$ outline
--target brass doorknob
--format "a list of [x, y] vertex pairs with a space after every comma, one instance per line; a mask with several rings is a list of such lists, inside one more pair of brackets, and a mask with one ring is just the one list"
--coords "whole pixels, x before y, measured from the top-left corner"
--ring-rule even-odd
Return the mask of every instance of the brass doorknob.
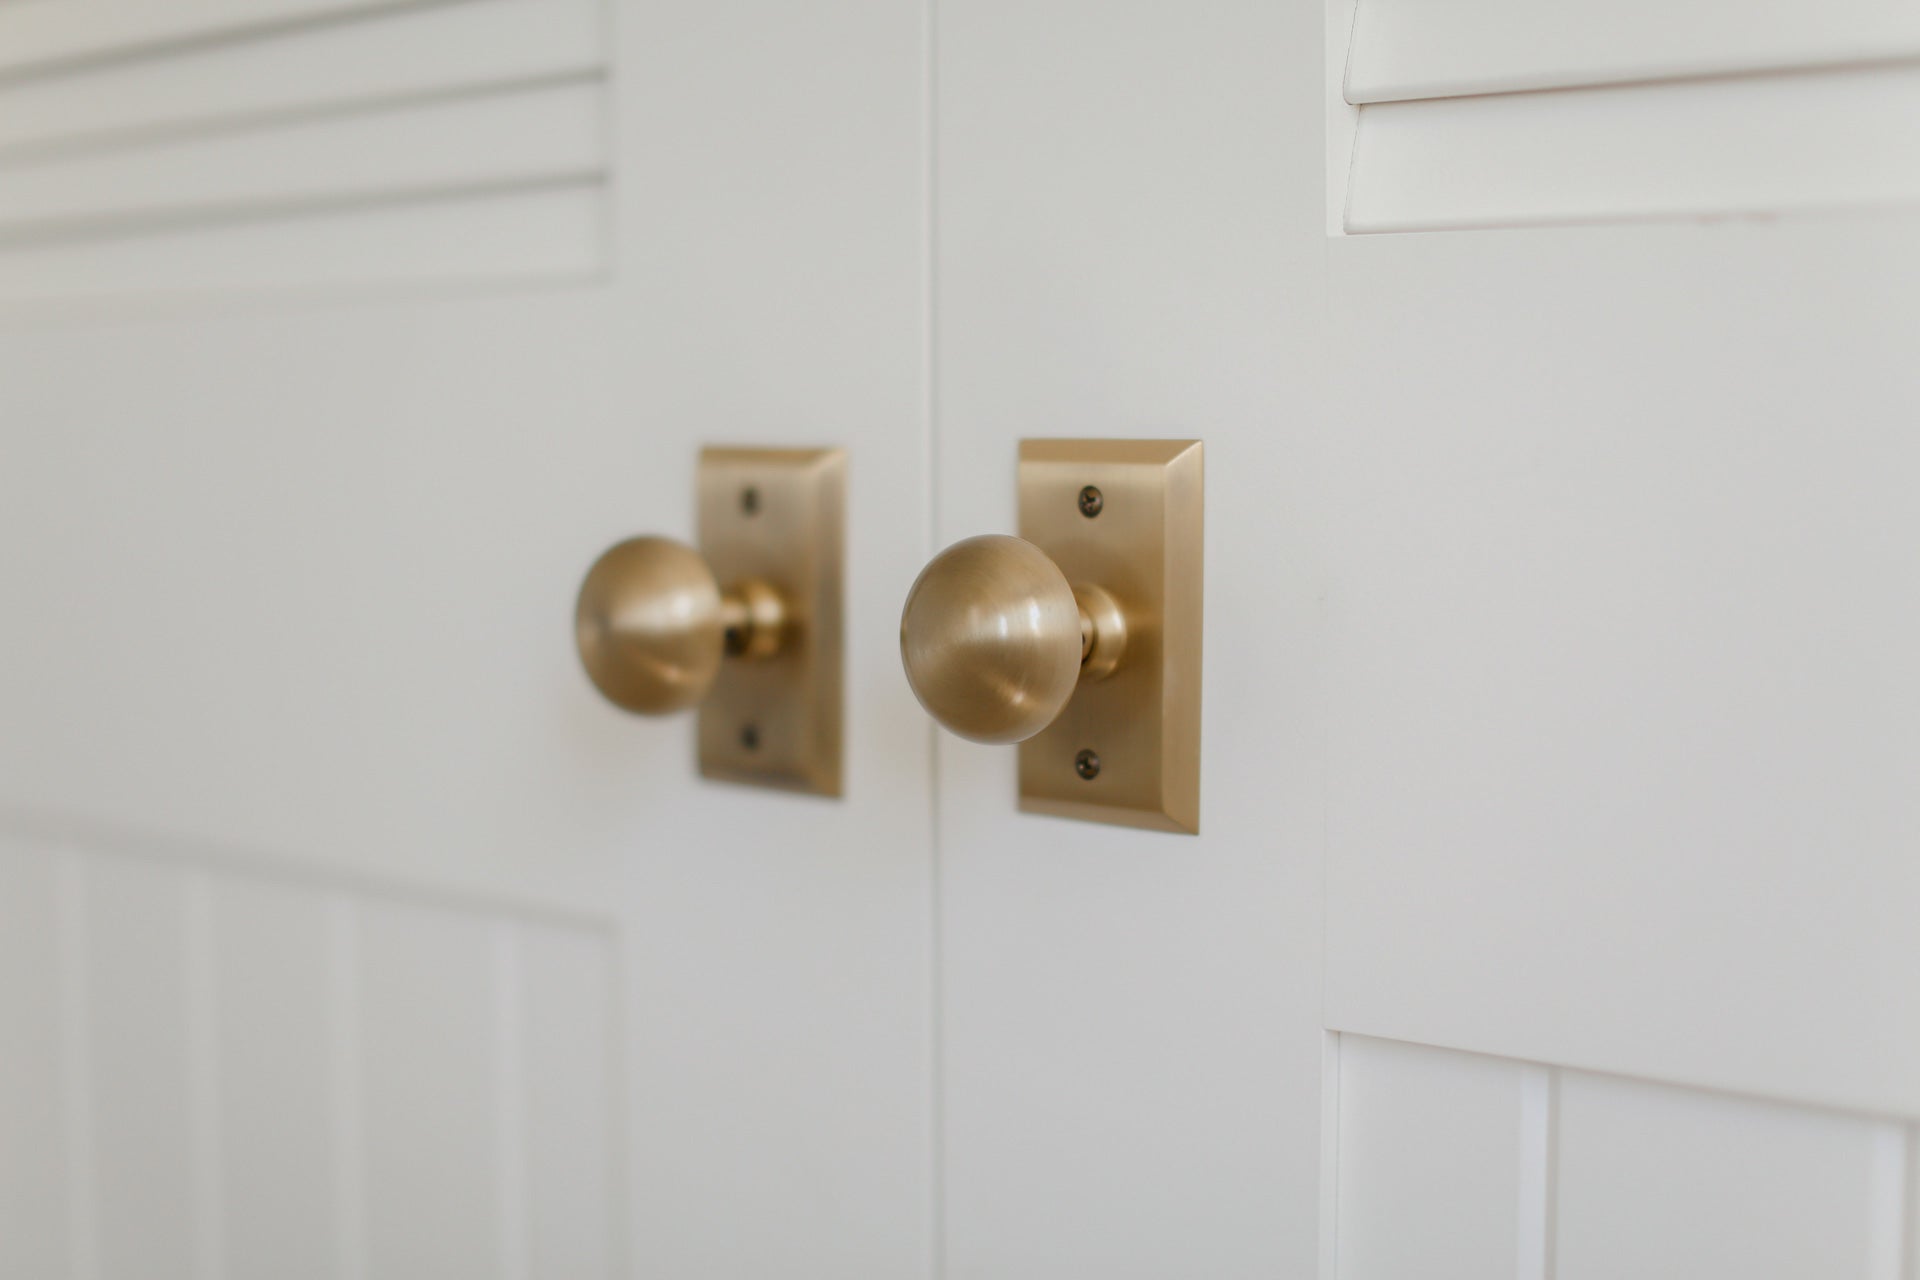
[[1126, 619], [1112, 596], [1097, 586], [1071, 583], [1051, 558], [1032, 543], [1001, 534], [964, 539], [938, 555], [921, 573], [907, 596], [901, 620], [901, 652], [909, 683], [924, 708], [947, 729], [964, 738], [987, 743], [1015, 743], [1036, 736], [1057, 718], [1082, 679], [1100, 679], [1112, 672], [1124, 654]]
[[724, 592], [703, 557], [692, 548], [668, 538], [647, 536], [622, 541], [605, 551], [590, 568], [580, 588], [576, 606], [576, 641], [583, 666], [592, 682], [609, 701], [629, 711], [652, 715], [669, 714], [695, 705], [708, 693], [726, 655], [763, 659], [781, 650], [787, 610], [779, 594], [763, 581], [745, 580]]

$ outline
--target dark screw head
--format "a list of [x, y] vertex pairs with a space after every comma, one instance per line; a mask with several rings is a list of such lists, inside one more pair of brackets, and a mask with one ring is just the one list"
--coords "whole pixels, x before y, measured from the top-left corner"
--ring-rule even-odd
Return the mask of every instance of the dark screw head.
[[1087, 518], [1093, 518], [1100, 514], [1104, 504], [1103, 495], [1097, 487], [1088, 484], [1078, 493], [1078, 506], [1082, 515]]
[[1097, 754], [1088, 748], [1077, 752], [1074, 763], [1075, 772], [1083, 780], [1092, 780], [1100, 774], [1101, 763]]
[[740, 491], [740, 504], [742, 512], [749, 516], [757, 514], [761, 506], [761, 496], [757, 487], [749, 486]]
[[760, 744], [760, 732], [756, 725], [750, 723], [743, 726], [740, 732], [740, 744], [746, 751], [758, 751]]

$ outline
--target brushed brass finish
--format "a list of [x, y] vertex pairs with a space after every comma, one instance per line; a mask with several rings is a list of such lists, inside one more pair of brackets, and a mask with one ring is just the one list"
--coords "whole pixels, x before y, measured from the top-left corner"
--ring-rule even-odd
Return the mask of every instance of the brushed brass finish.
[[[1126, 624], [1125, 648], [1107, 679], [1089, 680], [1101, 640], [1090, 650], [1088, 668], [1058, 717], [1019, 747], [1019, 805], [1024, 811], [1163, 830], [1197, 832], [1199, 824], [1203, 577], [1203, 450], [1200, 441], [1023, 440], [1019, 470], [1020, 536], [1044, 551], [1074, 584], [1097, 584], [1116, 605]], [[1083, 514], [1082, 491], [1091, 487], [1101, 495], [1094, 515]], [[1095, 762], [1088, 775], [1081, 752]]]
[[774, 656], [786, 638], [786, 606], [778, 591], [759, 579], [746, 579], [739, 583], [734, 592], [724, 597], [722, 604], [726, 649], [728, 655], [760, 660]]
[[908, 680], [920, 702], [941, 724], [961, 737], [985, 743], [1017, 743], [1043, 730], [1067, 703], [1081, 674], [1084, 623], [1071, 585], [1050, 558], [1033, 544], [1003, 535], [985, 535], [958, 542], [931, 561], [912, 586], [901, 616], [901, 649]]
[[599, 691], [617, 706], [642, 714], [667, 714], [692, 706], [705, 696], [722, 664], [726, 610], [717, 581], [698, 551], [664, 537], [635, 537], [612, 546], [593, 563], [580, 589], [576, 609], [576, 638], [583, 666]]
[[1031, 440], [1022, 442], [1020, 472], [1021, 538], [986, 535], [959, 542], [936, 557], [915, 581], [903, 610], [900, 647], [909, 682], [923, 706], [948, 730], [977, 742], [1021, 743], [1019, 765], [1021, 809], [1102, 822], [1186, 832], [1198, 830], [1202, 579], [1202, 447], [1199, 441]]
[[697, 734], [699, 768], [704, 777], [834, 796], [842, 793], [843, 599], [846, 458], [840, 449], [703, 449], [698, 474], [698, 545], [721, 583], [737, 585], [742, 612], [728, 645], [737, 656], [724, 662], [699, 710]]
[[1081, 651], [1080, 682], [1104, 680], [1117, 669], [1126, 652], [1127, 628], [1125, 613], [1111, 593], [1096, 585], [1076, 582], [1073, 592], [1080, 615], [1081, 633]]
[[628, 539], [607, 550], [589, 570], [576, 602], [576, 639], [583, 666], [596, 688], [615, 706], [653, 716], [701, 706], [698, 737], [702, 775], [838, 796], [841, 783], [842, 601], [845, 456], [838, 450], [707, 449], [700, 456], [700, 551], [657, 535]]

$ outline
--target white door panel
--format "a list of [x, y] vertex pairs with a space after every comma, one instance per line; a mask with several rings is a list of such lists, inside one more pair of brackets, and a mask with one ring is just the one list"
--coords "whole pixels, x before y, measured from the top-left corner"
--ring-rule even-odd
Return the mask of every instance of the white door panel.
[[0, 243], [102, 234], [192, 220], [227, 221], [255, 212], [278, 215], [330, 204], [379, 204], [536, 185], [596, 182], [605, 177], [605, 98], [602, 86], [587, 81], [296, 122], [272, 131], [245, 130], [165, 140], [132, 150], [99, 150], [12, 167], [0, 188]]
[[1322, 432], [1319, 186], [1294, 178], [1318, 164], [1316, 86], [1274, 60], [1292, 46], [1317, 55], [1318, 15], [1303, 7], [995, 3], [942, 6], [937, 31], [936, 373], [940, 542], [1014, 528], [1016, 442], [1024, 436], [1198, 437], [1206, 441], [1206, 643], [1200, 835], [1191, 839], [1017, 814], [1012, 750], [939, 739], [944, 1173], [948, 1267], [956, 1278], [1310, 1275], [1315, 1255], [1319, 1038], [1319, 837], [1318, 615], [1305, 464]]
[[[1735, 33], [1711, 0], [1567, 50], [1578, 16], [1461, 0], [1450, 13], [1506, 16], [1492, 36], [1390, 0], [1343, 3], [1011, 1], [898, 5], [509, 0], [340, 8], [330, 0], [51, 20], [74, 0], [0, 0], [0, 30], [52, 32], [1, 57], [0, 148], [0, 530], [0, 1279], [282, 1276], [901, 1280], [1700, 1276], [1915, 1280], [1920, 947], [1920, 609], [1915, 603], [1920, 232], [1897, 127], [1910, 67], [1747, 74], [1907, 51], [1904, 17], [1776, 4]], [[1014, 526], [1017, 445], [1029, 436], [1192, 437], [1207, 444], [1202, 835], [1183, 837], [1018, 814], [1013, 755], [934, 732], [898, 669], [899, 605], [938, 545]], [[580, 674], [567, 627], [580, 574], [618, 537], [692, 534], [694, 458], [704, 444], [842, 445], [849, 452], [846, 793], [840, 802], [699, 781], [690, 726], [613, 712]], [[1723, 80], [1588, 87], [1649, 72], [1740, 72]]]
[[1356, 103], [1475, 94], [1839, 64], [1880, 62], [1920, 55], [1920, 10], [1900, 0], [1559, 0], [1358, 0], [1345, 79], [1346, 100]]
[[1330, 1234], [1338, 1280], [1381, 1280], [1418, 1274], [1436, 1280], [1545, 1280], [1552, 1156], [1550, 1069], [1532, 1064], [1344, 1034], [1335, 1038], [1334, 1067], [1326, 1087], [1336, 1100]]
[[62, 1020], [62, 866], [56, 858], [19, 848], [10, 837], [0, 839], [0, 1099], [4, 1099], [0, 1135], [0, 1275], [68, 1275], [67, 1230], [73, 1157], [62, 1080], [72, 1068]]
[[13, 4], [0, 12], [0, 70], [17, 77], [37, 73], [57, 73], [67, 65], [114, 58], [133, 50], [231, 38], [329, 18], [351, 18], [399, 6], [407, 0], [177, 0], [161, 7], [134, 0], [36, 0]]
[[1911, 357], [1920, 263], [1910, 217], [1759, 226], [1350, 239], [1333, 243], [1338, 428], [1328, 460], [1329, 599], [1328, 1018], [1338, 1028], [1913, 1116], [1920, 1113], [1920, 1010], [1912, 987], [1920, 877], [1903, 854], [1920, 834], [1920, 678], [1910, 657], [1920, 644], [1911, 495], [1920, 460], [1908, 423], [1920, 399]]
[[[292, 118], [348, 114], [359, 109], [563, 79], [598, 79], [608, 69], [610, 11], [598, 0], [459, 0], [453, 3], [399, 7], [367, 14], [365, 20], [116, 61], [55, 76], [0, 82], [0, 160], [11, 161], [65, 151], [125, 148], [172, 135], [230, 130], [255, 131]], [[69, 0], [18, 0], [22, 3], [65, 5]]]
[[1373, 104], [1359, 108], [1345, 175], [1344, 229], [1350, 234], [1813, 211], [1836, 213], [1920, 204], [1920, 147], [1911, 146], [1912, 122], [1920, 112], [1920, 63], [1780, 76], [1733, 77], [1587, 89]]
[[1912, 1124], [1348, 1034], [1338, 1036], [1329, 1078], [1338, 1116], [1330, 1163], [1337, 1179], [1328, 1231], [1334, 1273], [1346, 1280], [1388, 1280], [1409, 1275], [1542, 1280], [1555, 1276], [1742, 1276], [1908, 1280], [1912, 1228]]
[[8, 1228], [0, 1275], [75, 1276], [611, 1274], [622, 1251], [612, 1199], [622, 1175], [614, 1137], [621, 1110], [612, 1065], [618, 935], [608, 921], [412, 891], [403, 896], [310, 870], [295, 874], [245, 861], [182, 857], [131, 844], [101, 850], [42, 835], [0, 845], [0, 880], [36, 918], [10, 945], [21, 966], [0, 1014], [29, 1035], [10, 1057], [1, 1211]]
[[[17, 1212], [81, 1196], [57, 1237], [8, 1239], [6, 1258], [77, 1260], [81, 1275], [256, 1274], [271, 1231], [312, 1245], [323, 1273], [375, 1276], [912, 1276], [929, 1267], [929, 737], [892, 663], [893, 581], [926, 555], [924, 32], [919, 12], [743, 4], [621, 9], [612, 59], [610, 184], [582, 189], [577, 238], [532, 240], [429, 217], [432, 205], [392, 205], [299, 239], [295, 218], [198, 225], [207, 254], [131, 235], [85, 269], [83, 292], [125, 294], [130, 260], [194, 297], [16, 309], [0, 334], [0, 538], [7, 660], [0, 674], [0, 804], [7, 830], [55, 844], [32, 858], [106, 860], [165, 880], [176, 866], [220, 868], [248, 885], [155, 929], [152, 962], [114, 943], [127, 996], [88, 1012], [91, 1040], [129, 1052], [22, 1069], [93, 1083], [79, 1133], [32, 1141], [92, 1160]], [[851, 454], [847, 799], [831, 803], [698, 782], [689, 722], [631, 720], [603, 705], [579, 671], [568, 628], [578, 578], [604, 545], [636, 531], [691, 536], [694, 456], [711, 443], [842, 444]], [[229, 1109], [303, 1107], [327, 1083], [325, 1123], [240, 1124]], [[277, 1004], [222, 966], [278, 938], [259, 966], [285, 988]], [[498, 920], [596, 920], [596, 941], [502, 926]], [[526, 266], [514, 291], [470, 287], [489, 258]], [[250, 1055], [319, 1043], [329, 1056], [299, 1068]], [[358, 1010], [349, 1030], [310, 1020], [316, 981], [326, 1010]], [[8, 1134], [35, 1074], [0, 1097]], [[299, 944], [324, 916], [325, 972]], [[167, 893], [127, 893], [128, 910], [170, 910]], [[422, 278], [465, 285], [433, 296], [396, 290]], [[611, 1162], [598, 1180], [574, 1176], [582, 1159]], [[123, 1160], [121, 1142], [172, 1125]], [[213, 1039], [187, 1015], [207, 1002]], [[8, 264], [0, 289], [31, 293]]]

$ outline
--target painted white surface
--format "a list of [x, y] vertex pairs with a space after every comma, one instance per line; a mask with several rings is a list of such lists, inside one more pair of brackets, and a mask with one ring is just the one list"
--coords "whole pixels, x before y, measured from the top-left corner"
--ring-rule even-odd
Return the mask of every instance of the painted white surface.
[[101, 1276], [126, 1279], [193, 1277], [205, 1267], [204, 1205], [195, 1176], [206, 1131], [194, 1101], [195, 1039], [205, 1034], [204, 1005], [195, 999], [189, 965], [189, 895], [202, 889], [193, 879], [147, 863], [99, 859], [82, 864], [79, 872], [82, 1006], [76, 1012], [85, 1065], [76, 1078], [86, 1124], [75, 1154], [88, 1173], [85, 1208], [92, 1230], [87, 1248]]
[[1337, 1221], [1337, 1280], [1380, 1280], [1417, 1275], [1435, 1280], [1492, 1280], [1495, 1276], [1540, 1280], [1546, 1260], [1542, 1251], [1521, 1246], [1540, 1243], [1539, 1232], [1523, 1231], [1523, 1214], [1546, 1196], [1547, 1127], [1526, 1104], [1525, 1093], [1540, 1089], [1542, 1070], [1528, 1064], [1347, 1035], [1339, 1042], [1337, 1079], [1327, 1084], [1338, 1096]]
[[1753, 1276], [1776, 1280], [1904, 1280], [1913, 1228], [1908, 1161], [1914, 1128], [1908, 1124], [1346, 1034], [1339, 1038], [1337, 1071], [1328, 1088], [1338, 1096], [1336, 1274], [1358, 1280], [1412, 1275], [1538, 1278]]
[[161, 7], [134, 0], [42, 0], [8, 5], [0, 13], [0, 70], [17, 74], [55, 64], [106, 57], [150, 46], [224, 37], [332, 16], [351, 17], [403, 4], [406, 0], [177, 0]]
[[273, 23], [250, 35], [148, 49], [0, 83], [0, 302], [13, 303], [168, 297], [589, 277], [603, 270], [608, 243], [605, 188], [610, 178], [607, 19], [602, 0], [494, 0], [353, 11], [319, 28]]
[[1920, 63], [1820, 72], [1375, 104], [1359, 108], [1343, 224], [1348, 232], [1415, 231], [1649, 218], [1920, 205], [1920, 148], [1913, 144], [1913, 121], [1920, 116]]
[[[1779, 1217], [1777, 1258], [1885, 1272], [1911, 1186], [1896, 1129], [1798, 1105], [1920, 1115], [1920, 1010], [1914, 1006], [1916, 630], [1912, 521], [1916, 236], [1911, 216], [1330, 240], [1325, 233], [1326, 43], [1314, 9], [1228, 0], [1198, 8], [1052, 1], [898, 8], [730, 2], [615, 7], [608, 93], [613, 180], [500, 198], [486, 233], [424, 204], [139, 240], [106, 255], [7, 261], [1, 354], [0, 828], [25, 847], [0, 884], [57, 911], [0, 947], [57, 961], [46, 985], [0, 975], [0, 1002], [32, 1049], [0, 1070], [0, 1223], [37, 1219], [0, 1249], [38, 1274], [244, 1275], [285, 1238], [346, 1274], [1145, 1278], [1404, 1273], [1424, 1240], [1436, 1267], [1588, 1267], [1750, 1257], [1770, 1242], [1699, 1234], [1747, 1211]], [[1011, 753], [936, 739], [897, 670], [897, 607], [936, 542], [1012, 525], [1015, 444], [1022, 435], [1201, 436], [1209, 449], [1205, 836], [1192, 840], [1017, 815]], [[849, 797], [841, 804], [699, 783], [687, 725], [631, 721], [598, 703], [576, 670], [564, 625], [580, 569], [615, 537], [690, 528], [694, 451], [709, 441], [850, 448]], [[1440, 1049], [1362, 1047], [1329, 1110], [1332, 1251], [1320, 1248], [1323, 1026], [1797, 1100], [1786, 1122], [1707, 1095], [1633, 1097], [1560, 1116], [1547, 1065], [1457, 1064]], [[201, 99], [167, 97], [192, 76], [138, 82], [194, 120], [282, 105], [359, 108], [398, 81], [294, 72], [294, 58]], [[1676, 1225], [1628, 1183], [1678, 1135], [1700, 1179], [1740, 1159]], [[536, 262], [539, 287], [396, 297], [369, 282], [467, 279], [481, 261]], [[39, 308], [32, 296], [125, 292], [199, 291], [195, 306]], [[1628, 1213], [1671, 1232], [1610, 1255], [1596, 1223]], [[1585, 1114], [1614, 1134], [1542, 1160]], [[127, 129], [147, 110], [112, 106], [70, 131]], [[59, 1081], [57, 1126], [22, 1100]]]
[[[206, 231], [266, 294], [239, 308], [206, 296], [206, 257], [157, 237], [52, 279], [6, 264], [0, 289], [123, 289], [133, 269], [199, 291], [193, 307], [16, 308], [0, 333], [0, 406], [9, 463], [0, 469], [0, 637], [0, 804], [6, 827], [326, 877], [327, 884], [405, 886], [423, 908], [470, 902], [611, 916], [618, 926], [617, 1025], [596, 1034], [576, 1004], [549, 1036], [551, 1076], [530, 1053], [517, 1066], [528, 1092], [567, 1096], [567, 1110], [508, 1161], [450, 1169], [513, 1083], [459, 1081], [413, 1121], [417, 1150], [338, 1119], [324, 1234], [369, 1276], [511, 1254], [523, 1273], [910, 1277], [930, 1269], [929, 735], [895, 664], [896, 581], [926, 557], [924, 30], [918, 10], [706, 4], [622, 10], [611, 61], [615, 186], [501, 198], [497, 233], [437, 220], [433, 205], [393, 206], [307, 237], [296, 220]], [[688, 534], [697, 447], [707, 442], [841, 444], [851, 451], [848, 799], [836, 803], [697, 782], [689, 723], [629, 719], [602, 705], [578, 671], [567, 624], [580, 572], [609, 541], [643, 530]], [[400, 1123], [408, 1089], [458, 1041], [491, 1077], [498, 1058], [471, 1002], [493, 948], [409, 962], [415, 990], [447, 990], [446, 1017], [387, 1007], [370, 1029], [326, 1032], [347, 1101]], [[483, 255], [582, 266], [582, 245], [611, 266], [602, 281], [453, 295], [395, 297], [356, 285], [398, 265], [416, 279]], [[598, 1135], [619, 1160], [613, 1189], [552, 1180], [568, 1136]], [[574, 1099], [598, 1071], [595, 1034], [617, 1040], [619, 1115]], [[365, 1203], [423, 1170], [448, 1173], [416, 1218]], [[429, 941], [413, 916], [388, 931], [380, 956]], [[525, 1169], [518, 1210], [501, 1218], [504, 1169]], [[287, 1130], [290, 1194], [313, 1155]], [[354, 970], [331, 973], [334, 1004], [352, 1008]], [[531, 999], [541, 971], [523, 945], [522, 991]], [[288, 278], [329, 301], [286, 301]], [[138, 619], [138, 662], [124, 662], [129, 619]]]
[[249, 221], [147, 228], [121, 238], [78, 237], [0, 247], [0, 323], [32, 324], [32, 317], [72, 315], [85, 321], [111, 309], [115, 315], [160, 314], [196, 303], [207, 309], [300, 296], [313, 300], [357, 298], [381, 289], [397, 296], [437, 289], [578, 285], [598, 278], [604, 270], [608, 220], [601, 182], [565, 180], [525, 191], [458, 193], [453, 197], [323, 206]]
[[295, 122], [270, 130], [189, 135], [129, 150], [93, 151], [0, 169], [0, 244], [131, 233], [157, 225], [285, 215], [334, 203], [375, 204], [475, 190], [596, 182], [605, 178], [604, 93], [596, 84], [567, 84]]
[[1912, 361], [1920, 246], [1907, 214], [1738, 225], [1330, 240], [1339, 401], [1321, 475], [1329, 565], [1328, 1024], [1341, 1029], [1884, 1113], [1920, 1116], [1920, 994], [1914, 987], [1920, 794], [1911, 784], [1920, 751], [1920, 608], [1898, 584], [1920, 580], [1910, 498], [1920, 443], [1906, 428], [1920, 402]]
[[75, 1153], [68, 1138], [76, 1101], [70, 1096], [73, 1074], [62, 1015], [64, 989], [61, 923], [61, 866], [28, 843], [0, 836], [0, 1101], [0, 1263], [0, 1275], [61, 1278], [70, 1274], [68, 1242]]
[[[599, 78], [607, 67], [609, 12], [599, 0], [461, 0], [451, 4], [392, 9], [375, 20], [306, 29], [267, 39], [225, 42], [17, 81], [0, 80], [0, 161], [57, 151], [132, 144], [176, 133], [243, 127], [306, 115], [338, 114], [377, 104], [567, 78]], [[21, 0], [25, 3], [65, 6], [70, 0]]]
[[[539, 1121], [523, 1128], [526, 1207], [522, 1274], [532, 1277], [610, 1277], [624, 1273], [628, 1247], [621, 1228], [625, 1215], [621, 1200], [630, 1161], [620, 1124], [628, 1109], [620, 1102], [623, 1052], [617, 1033], [621, 993], [612, 954], [583, 935], [540, 930], [515, 936], [512, 971], [519, 977], [517, 1019], [524, 1054], [519, 1073], [519, 1097], [505, 1100]], [[601, 1180], [580, 1178], [583, 1167], [607, 1172]], [[615, 1100], [611, 1116], [597, 1104], [600, 1099]]]
[[[1031, 1], [941, 5], [936, 33], [935, 359], [938, 542], [1014, 528], [1016, 442], [1023, 436], [1203, 437], [1207, 446], [1206, 650], [1201, 837], [1178, 837], [1017, 814], [1012, 751], [940, 738], [941, 1119], [947, 1271], [953, 1277], [1229, 1278], [1310, 1275], [1316, 1258], [1319, 1077], [1319, 655], [1305, 460], [1323, 431], [1320, 194], [1319, 17], [1310, 7], [1266, 4], [1133, 5]], [[877, 585], [898, 604], [917, 566]]]
[[[1598, 1280], [1629, 1275], [1661, 1280], [1712, 1275], [1815, 1280], [1898, 1280], [1899, 1242], [1906, 1227], [1898, 1217], [1876, 1219], [1877, 1176], [1902, 1177], [1900, 1168], [1883, 1169], [1880, 1146], [1904, 1141], [1899, 1125], [1569, 1072], [1559, 1082], [1557, 1276], [1567, 1280]], [[1890, 1233], [1892, 1247], [1875, 1238]]]
[[[214, 1101], [220, 1218], [224, 1234], [221, 1262], [227, 1276], [274, 1275], [293, 1280], [325, 1280], [341, 1274], [348, 1254], [339, 1227], [343, 1206], [336, 1202], [338, 1173], [347, 1161], [335, 1043], [347, 1033], [332, 1002], [336, 972], [346, 959], [335, 952], [337, 922], [351, 913], [340, 897], [270, 880], [226, 878], [212, 886], [212, 1006], [216, 1010], [215, 1075], [207, 1090]], [[606, 1092], [587, 1098], [587, 1105], [606, 1108]]]
[[400, 1280], [405, 1276], [501, 1274], [508, 1253], [503, 1235], [525, 1206], [496, 1195], [495, 1156], [518, 1117], [497, 1106], [502, 1076], [514, 1067], [494, 1050], [495, 1019], [505, 1017], [508, 996], [493, 983], [492, 932], [485, 921], [406, 904], [382, 904], [355, 920], [351, 960], [362, 1056], [357, 1084], [363, 1114], [358, 1139], [366, 1156], [362, 1193], [365, 1209], [364, 1265], [369, 1276]]
[[1523, 0], [1359, 0], [1345, 82], [1347, 101], [1361, 103], [1858, 62], [1883, 61], [1920, 54], [1920, 10], [1902, 0], [1576, 0], [1549, 4]]
[[611, 995], [617, 936], [604, 922], [388, 889], [309, 870], [291, 874], [247, 860], [192, 858], [135, 843], [109, 849], [49, 835], [0, 841], [9, 959], [21, 962], [0, 992], [10, 1052], [0, 1099], [0, 1211], [7, 1226], [0, 1275], [12, 1277], [613, 1276], [620, 1249], [611, 1208], [623, 1177], [611, 1141], [623, 1114], [610, 1051], [622, 1013]]

